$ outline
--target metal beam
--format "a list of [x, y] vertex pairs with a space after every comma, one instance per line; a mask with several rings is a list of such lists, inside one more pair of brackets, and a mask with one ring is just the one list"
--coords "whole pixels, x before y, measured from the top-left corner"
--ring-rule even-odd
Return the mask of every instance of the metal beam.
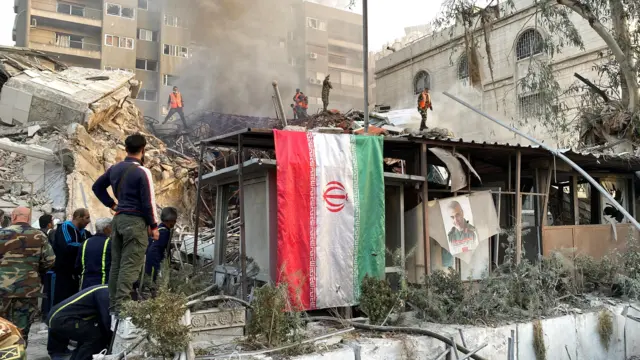
[[561, 152], [548, 146], [548, 145], [517, 129], [512, 127], [476, 108], [451, 94], [444, 92], [446, 96], [484, 117], [509, 130], [538, 145], [542, 148], [550, 152], [564, 161], [568, 164], [587, 180], [596, 189], [640, 231], [640, 223], [620, 204], [612, 197], [610, 193], [606, 190], [592, 177], [583, 169]]

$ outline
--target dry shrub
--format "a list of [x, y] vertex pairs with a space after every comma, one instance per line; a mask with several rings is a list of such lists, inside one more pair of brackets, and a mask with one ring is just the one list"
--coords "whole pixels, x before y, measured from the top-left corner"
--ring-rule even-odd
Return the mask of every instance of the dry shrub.
[[602, 310], [599, 315], [598, 320], [598, 331], [600, 340], [604, 348], [608, 351], [610, 345], [611, 339], [613, 332], [613, 319], [611, 313], [607, 310]]
[[373, 324], [382, 324], [395, 307], [399, 304], [399, 296], [393, 292], [388, 281], [384, 279], [379, 279], [366, 275], [361, 285], [360, 308], [369, 318], [370, 322]]
[[258, 344], [269, 347], [281, 345], [299, 340], [302, 323], [299, 313], [290, 311], [292, 308], [288, 296], [287, 285], [282, 283], [277, 286], [267, 284], [255, 290], [254, 297], [252, 304], [253, 308], [248, 326], [249, 341], [255, 345]]
[[533, 321], [533, 344], [536, 360], [546, 360], [546, 350], [543, 331], [542, 324], [540, 320]]
[[189, 331], [188, 327], [182, 324], [181, 320], [185, 313], [186, 307], [186, 296], [170, 292], [165, 288], [161, 288], [157, 297], [144, 301], [129, 301], [123, 304], [123, 315], [127, 317], [131, 317], [133, 324], [139, 328], [143, 329], [152, 340], [147, 346], [147, 351], [154, 355], [166, 357], [173, 357], [175, 353], [180, 352], [185, 350], [189, 341]]

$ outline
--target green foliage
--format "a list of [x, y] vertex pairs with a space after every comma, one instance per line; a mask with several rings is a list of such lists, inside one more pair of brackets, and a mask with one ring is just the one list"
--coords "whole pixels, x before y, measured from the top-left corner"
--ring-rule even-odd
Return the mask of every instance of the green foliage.
[[302, 322], [299, 313], [291, 311], [292, 307], [289, 301], [286, 284], [280, 284], [276, 286], [268, 284], [255, 290], [254, 297], [252, 304], [253, 307], [251, 316], [248, 326], [249, 341], [266, 345], [267, 347], [278, 346], [290, 342], [298, 341], [300, 337], [299, 331], [302, 326]]
[[132, 301], [126, 302], [123, 306], [123, 315], [131, 318], [134, 325], [146, 331], [148, 336], [153, 340], [148, 345], [147, 351], [154, 355], [172, 358], [176, 352], [184, 351], [188, 344], [189, 340], [189, 331], [188, 327], [182, 324], [181, 320], [185, 313], [187, 298], [183, 295], [170, 292], [165, 288], [161, 288], [156, 298], [138, 302]]
[[382, 324], [387, 317], [398, 304], [399, 300], [398, 295], [394, 293], [388, 281], [383, 279], [379, 279], [366, 275], [361, 286], [360, 309], [367, 314], [371, 323], [374, 324]]
[[543, 331], [542, 324], [540, 320], [533, 321], [533, 344], [536, 360], [546, 360], [546, 350]]
[[600, 340], [605, 350], [609, 350], [611, 339], [613, 332], [613, 319], [611, 313], [607, 310], [602, 310], [599, 315], [598, 320], [598, 331]]

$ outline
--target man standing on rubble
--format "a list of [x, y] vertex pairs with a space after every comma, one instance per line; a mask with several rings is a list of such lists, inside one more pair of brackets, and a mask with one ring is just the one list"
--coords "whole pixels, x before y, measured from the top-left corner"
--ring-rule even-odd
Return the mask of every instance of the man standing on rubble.
[[29, 225], [30, 209], [25, 207], [18, 207], [12, 213], [11, 217], [12, 225], [0, 230], [0, 317], [12, 322], [21, 332], [26, 343], [30, 327], [35, 318], [35, 314], [38, 309], [38, 299], [40, 295], [41, 282], [39, 274], [45, 272], [54, 265], [56, 258], [52, 248], [47, 239], [41, 231]]
[[302, 99], [302, 94], [299, 88], [298, 89], [297, 87], [296, 92], [293, 98], [293, 105], [294, 113], [296, 114], [297, 118], [300, 118], [300, 103]]
[[418, 110], [422, 118], [420, 126], [420, 131], [421, 131], [427, 128], [426, 124], [427, 118], [427, 110], [433, 111], [431, 99], [428, 88], [424, 88], [420, 94], [418, 98]]
[[54, 268], [54, 274], [52, 278], [53, 298], [53, 305], [62, 301], [79, 291], [79, 279], [75, 271], [75, 260], [80, 248], [86, 239], [91, 238], [91, 234], [86, 228], [91, 221], [89, 210], [81, 208], [74, 211], [72, 216], [72, 220], [68, 220], [59, 225], [54, 236], [53, 249], [56, 255], [56, 260]]
[[[109, 280], [109, 292], [112, 310], [117, 314], [123, 301], [130, 298], [133, 285], [138, 278], [142, 268], [149, 235], [155, 240], [159, 239], [158, 220], [152, 174], [144, 165], [146, 139], [140, 134], [129, 135], [125, 141], [125, 146], [127, 153], [125, 160], [111, 167], [101, 176], [95, 182], [92, 189], [97, 198], [107, 207], [117, 212], [112, 222], [111, 249], [112, 259]], [[118, 203], [110, 196], [107, 190], [111, 186]]]
[[184, 105], [184, 101], [182, 95], [178, 90], [178, 86], [174, 86], [173, 91], [169, 96], [168, 103], [169, 111], [163, 123], [164, 124], [177, 112], [183, 122], [185, 130], [188, 127], [185, 118], [183, 110]]
[[308, 108], [308, 97], [302, 92], [300, 92], [298, 98], [300, 99], [299, 104], [299, 113], [298, 117], [301, 119], [305, 119], [308, 118], [307, 110]]
[[332, 85], [330, 81], [330, 75], [327, 75], [324, 80], [323, 82], [322, 95], [323, 109], [326, 113], [329, 103], [329, 98], [330, 90], [332, 89]]

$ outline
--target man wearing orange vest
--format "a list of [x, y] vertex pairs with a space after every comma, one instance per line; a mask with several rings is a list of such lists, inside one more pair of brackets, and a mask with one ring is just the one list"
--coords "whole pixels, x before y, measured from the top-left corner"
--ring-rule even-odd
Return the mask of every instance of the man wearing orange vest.
[[304, 93], [300, 92], [299, 97], [299, 113], [298, 118], [304, 119], [308, 117], [307, 111], [308, 107], [308, 98]]
[[167, 122], [175, 113], [178, 113], [184, 125], [185, 129], [188, 127], [185, 118], [183, 111], [184, 102], [181, 94], [178, 90], [178, 86], [173, 86], [173, 92], [169, 95], [168, 104], [170, 109], [163, 123], [163, 124]]
[[421, 131], [427, 128], [426, 124], [427, 118], [427, 110], [433, 111], [431, 99], [428, 88], [424, 88], [420, 94], [418, 98], [418, 110], [422, 118], [420, 126], [420, 131]]

